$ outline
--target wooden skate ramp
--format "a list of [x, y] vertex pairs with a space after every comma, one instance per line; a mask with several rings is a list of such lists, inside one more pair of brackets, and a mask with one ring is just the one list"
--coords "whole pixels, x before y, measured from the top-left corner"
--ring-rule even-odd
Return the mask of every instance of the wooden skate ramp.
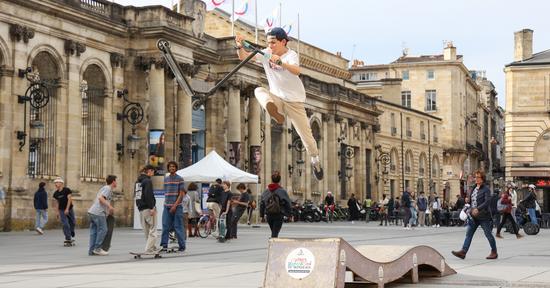
[[374, 283], [381, 287], [385, 284], [406, 277], [413, 283], [417, 283], [420, 276], [445, 276], [457, 273], [446, 264], [443, 256], [434, 249], [428, 246], [394, 246], [366, 245], [354, 247], [341, 238], [305, 239], [288, 239], [280, 238], [269, 240], [268, 258], [264, 280], [263, 287], [269, 288], [284, 287], [306, 287], [319, 288], [332, 287], [343, 288], [347, 284]]

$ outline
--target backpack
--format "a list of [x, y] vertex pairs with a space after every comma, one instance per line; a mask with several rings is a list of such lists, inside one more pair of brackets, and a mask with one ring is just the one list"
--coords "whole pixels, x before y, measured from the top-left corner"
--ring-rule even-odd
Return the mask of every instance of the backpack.
[[281, 214], [280, 198], [275, 191], [272, 191], [266, 202], [266, 208], [267, 214], [272, 214], [270, 215], [277, 214]]
[[499, 200], [498, 198], [497, 205], [497, 209], [499, 213], [503, 213], [507, 211], [508, 205], [506, 204], [502, 204], [501, 197]]

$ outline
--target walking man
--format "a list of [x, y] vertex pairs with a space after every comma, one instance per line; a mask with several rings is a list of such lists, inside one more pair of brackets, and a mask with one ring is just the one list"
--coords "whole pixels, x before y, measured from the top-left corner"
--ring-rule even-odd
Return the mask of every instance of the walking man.
[[147, 165], [141, 170], [141, 174], [136, 181], [134, 191], [136, 204], [140, 214], [140, 220], [146, 239], [145, 253], [155, 253], [159, 251], [156, 245], [158, 237], [157, 230], [157, 221], [156, 200], [154, 195], [152, 182], [150, 177], [154, 175], [154, 167], [151, 165]]
[[279, 171], [275, 171], [271, 176], [272, 182], [264, 192], [262, 193], [260, 207], [260, 217], [268, 222], [271, 232], [271, 238], [277, 238], [283, 224], [283, 216], [288, 214], [291, 208], [290, 201], [287, 191], [279, 185], [281, 178]]
[[419, 226], [424, 227], [425, 223], [426, 223], [425, 220], [426, 211], [428, 206], [428, 202], [426, 197], [425, 196], [423, 191], [421, 191], [418, 200], [417, 198], [418, 218]]
[[470, 211], [472, 218], [468, 220], [467, 227], [466, 237], [464, 241], [462, 249], [458, 251], [452, 251], [453, 255], [464, 260], [469, 249], [474, 234], [479, 226], [481, 226], [490, 245], [491, 249], [491, 253], [485, 259], [497, 259], [498, 257], [496, 243], [495, 239], [492, 234], [492, 229], [493, 225], [492, 218], [489, 207], [491, 196], [491, 192], [485, 183], [486, 177], [484, 172], [479, 170], [475, 173], [476, 184], [467, 199], [471, 205]]
[[44, 234], [43, 229], [48, 220], [48, 211], [47, 213], [48, 206], [47, 193], [44, 187], [45, 187], [46, 183], [41, 181], [39, 184], [39, 189], [35, 192], [34, 197], [34, 207], [36, 211], [36, 216], [35, 229], [40, 235]]
[[171, 230], [175, 230], [178, 241], [178, 251], [183, 252], [186, 248], [183, 218], [183, 210], [181, 204], [184, 188], [184, 179], [180, 176], [176, 174], [178, 167], [177, 163], [174, 161], [170, 161], [167, 165], [169, 173], [164, 180], [164, 191], [165, 199], [162, 220], [162, 228], [161, 245], [164, 250], [168, 248], [169, 233]]
[[64, 181], [61, 177], [57, 177], [54, 181], [54, 184], [56, 188], [53, 197], [56, 201], [55, 203], [57, 214], [56, 213], [57, 218], [61, 221], [63, 227], [63, 231], [65, 238], [65, 245], [69, 246], [73, 244], [75, 235], [74, 229], [75, 225], [75, 218], [72, 201], [72, 191], [68, 188], [64, 186]]
[[[260, 105], [275, 119], [278, 124], [283, 124], [285, 115], [289, 118], [311, 158], [312, 170], [315, 177], [319, 180], [323, 180], [323, 170], [319, 158], [319, 153], [316, 141], [313, 136], [304, 105], [306, 97], [305, 89], [302, 82], [299, 77], [300, 73], [300, 67], [298, 54], [286, 46], [289, 40], [286, 32], [281, 27], [274, 27], [267, 34], [267, 48], [262, 51], [267, 55], [271, 55], [269, 58], [260, 56], [257, 58], [263, 65], [269, 85], [269, 91], [262, 87], [255, 88], [255, 95]], [[235, 38], [239, 59], [242, 60], [251, 54], [243, 49], [243, 36], [237, 35]]]
[[106, 217], [113, 214], [114, 209], [110, 202], [112, 199], [112, 190], [117, 187], [116, 175], [108, 175], [106, 179], [106, 185], [101, 188], [96, 197], [92, 205], [89, 209], [88, 214], [90, 221], [90, 239], [88, 255], [97, 255], [104, 256], [109, 253], [101, 248], [106, 234], [107, 234], [107, 222]]

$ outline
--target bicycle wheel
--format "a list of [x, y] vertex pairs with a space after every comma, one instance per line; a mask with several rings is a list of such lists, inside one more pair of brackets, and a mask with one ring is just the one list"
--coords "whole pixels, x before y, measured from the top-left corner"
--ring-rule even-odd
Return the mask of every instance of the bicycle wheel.
[[201, 238], [206, 238], [211, 232], [210, 226], [208, 220], [204, 221], [202, 218], [199, 222], [198, 227], [198, 233]]

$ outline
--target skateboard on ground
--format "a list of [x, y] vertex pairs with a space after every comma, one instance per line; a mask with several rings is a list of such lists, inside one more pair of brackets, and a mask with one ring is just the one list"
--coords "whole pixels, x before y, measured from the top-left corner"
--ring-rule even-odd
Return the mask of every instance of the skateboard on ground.
[[133, 258], [136, 259], [141, 259], [143, 255], [144, 256], [151, 256], [156, 259], [158, 258], [162, 258], [162, 256], [160, 254], [160, 250], [159, 250], [155, 252], [128, 252], [135, 257]]
[[71, 247], [76, 246], [76, 244], [74, 240], [65, 240], [64, 243], [64, 247]]

